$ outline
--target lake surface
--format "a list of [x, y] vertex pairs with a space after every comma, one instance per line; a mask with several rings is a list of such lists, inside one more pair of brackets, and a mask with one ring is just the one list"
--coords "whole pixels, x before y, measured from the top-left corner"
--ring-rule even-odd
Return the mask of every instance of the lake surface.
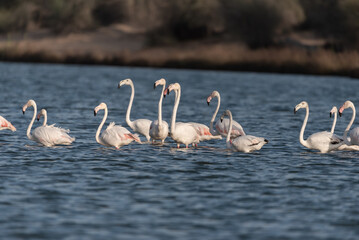
[[[0, 239], [7, 239], [359, 239], [359, 152], [335, 152], [327, 154], [320, 154], [302, 147], [298, 140], [300, 128], [305, 115], [303, 108], [294, 116], [292, 108], [302, 100], [307, 100], [311, 109], [305, 137], [312, 133], [330, 129], [332, 121], [329, 117], [329, 112], [333, 105], [339, 106], [349, 99], [359, 105], [359, 81], [350, 78], [226, 72], [117, 67], [0, 63], [0, 115], [11, 121], [16, 128], [16, 132], [0, 131]], [[247, 134], [265, 137], [271, 141], [258, 152], [249, 154], [226, 151], [225, 139], [203, 142], [195, 149], [176, 149], [175, 143], [168, 137], [164, 146], [134, 143], [117, 150], [99, 145], [95, 140], [95, 133], [103, 115], [103, 110], [94, 118], [93, 110], [99, 103], [106, 102], [109, 108], [109, 116], [105, 126], [112, 121], [126, 126], [125, 115], [131, 91], [129, 85], [117, 90], [118, 81], [130, 77], [134, 82], [136, 92], [131, 117], [135, 119], [141, 118], [156, 119], [160, 89], [153, 90], [153, 83], [163, 77], [170, 83], [179, 82], [182, 87], [182, 95], [177, 117], [178, 121], [193, 121], [208, 124], [217, 104], [216, 98], [207, 107], [206, 98], [214, 90], [219, 90], [221, 97], [220, 115], [226, 108], [232, 111], [234, 119], [241, 123]], [[21, 108], [30, 99], [35, 99], [39, 109], [46, 108], [48, 112], [48, 123], [70, 129], [76, 140], [72, 146], [50, 148], [42, 147], [27, 139], [26, 130], [34, 111], [30, 107], [23, 116]], [[163, 102], [163, 118], [169, 123], [175, 96], [171, 93]], [[338, 119], [336, 133], [341, 135], [352, 115], [351, 109], [344, 111], [343, 117]], [[34, 128], [42, 123], [35, 122]]]

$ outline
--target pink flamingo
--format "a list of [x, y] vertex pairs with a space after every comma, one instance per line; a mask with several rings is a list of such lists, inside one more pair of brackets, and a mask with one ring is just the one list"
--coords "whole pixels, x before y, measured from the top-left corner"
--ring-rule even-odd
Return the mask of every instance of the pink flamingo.
[[98, 128], [95, 137], [97, 142], [102, 145], [110, 147], [114, 147], [118, 149], [122, 146], [130, 144], [131, 142], [135, 140], [137, 142], [141, 143], [140, 139], [138, 138], [137, 134], [133, 134], [131, 133], [125, 128], [119, 125], [115, 125], [115, 123], [111, 122], [107, 128], [102, 132], [101, 136], [99, 136], [102, 128], [107, 118], [108, 114], [108, 109], [106, 104], [104, 103], [99, 104], [94, 110], [94, 116], [96, 116], [98, 111], [102, 109], [105, 111], [103, 119]]
[[[215, 125], [215, 131], [213, 128], [213, 124], [220, 107], [220, 104], [221, 100], [220, 95], [218, 91], [213, 91], [210, 96], [208, 96], [207, 100], [207, 104], [209, 105], [212, 99], [216, 97], [218, 98], [217, 108], [216, 109], [212, 117], [210, 124], [210, 132], [214, 135], [220, 135], [224, 137], [228, 136], [227, 135], [227, 131], [229, 127], [228, 125], [229, 123], [229, 119], [223, 119], [223, 121], [218, 120]], [[232, 131], [230, 135], [231, 138], [235, 138], [241, 136], [246, 135], [242, 127], [239, 123], [234, 120], [233, 121]]]
[[31, 129], [36, 117], [37, 110], [37, 106], [34, 100], [30, 99], [23, 107], [22, 110], [24, 115], [27, 108], [32, 106], [34, 108], [34, 112], [33, 117], [28, 127], [27, 132], [27, 137], [31, 140], [35, 141], [45, 146], [49, 147], [57, 145], [71, 145], [71, 143], [76, 139], [71, 137], [68, 134], [69, 130], [61, 129], [63, 128], [54, 127], [54, 125], [49, 126], [45, 124], [45, 125], [35, 128], [32, 133], [31, 135]]
[[126, 115], [126, 122], [129, 127], [134, 131], [146, 137], [147, 141], [150, 141], [150, 137], [149, 133], [150, 129], [151, 121], [147, 119], [139, 119], [132, 121], [130, 119], [130, 114], [133, 102], [135, 92], [134, 87], [134, 85], [131, 79], [124, 79], [126, 80], [122, 80], [118, 85], [118, 89], [119, 88], [124, 85], [130, 85], [131, 89], [131, 95]]
[[187, 149], [189, 144], [195, 144], [199, 142], [200, 137], [195, 128], [191, 123], [186, 123], [180, 122], [176, 123], [176, 116], [179, 103], [180, 102], [181, 90], [180, 84], [176, 83], [169, 85], [164, 92], [164, 96], [165, 95], [169, 94], [170, 91], [175, 91], [175, 101], [172, 114], [171, 125], [170, 135], [172, 138], [177, 144], [177, 148], [179, 148], [181, 143], [182, 144], [186, 144], [185, 145]]

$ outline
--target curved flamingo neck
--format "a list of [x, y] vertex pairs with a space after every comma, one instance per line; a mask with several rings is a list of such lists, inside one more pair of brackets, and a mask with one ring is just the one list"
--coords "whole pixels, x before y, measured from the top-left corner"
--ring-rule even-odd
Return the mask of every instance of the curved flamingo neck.
[[165, 88], [165, 83], [162, 88], [161, 95], [158, 105], [158, 124], [161, 125], [162, 125], [162, 107], [163, 95]]
[[27, 129], [27, 135], [28, 139], [32, 139], [31, 130], [32, 127], [36, 117], [37, 113], [37, 106], [35, 102], [33, 100], [31, 103], [32, 108], [33, 106], [34, 111], [32, 119]]
[[175, 127], [176, 117], [178, 106], [180, 101], [181, 93], [181, 89], [179, 88], [177, 89], [175, 89], [176, 97], [175, 96], [175, 101], [172, 115], [171, 124], [171, 134], [175, 132]]
[[133, 127], [133, 123], [130, 119], [130, 115], [133, 102], [135, 92], [133, 83], [131, 81], [130, 85], [131, 89], [131, 93], [130, 100], [128, 106], [128, 108], [126, 114], [126, 122], [132, 129]]
[[99, 144], [103, 144], [100, 138], [99, 137], [101, 130], [107, 118], [108, 114], [108, 109], [107, 107], [103, 110], [105, 111], [102, 121], [99, 126], [96, 133], [96, 140]]
[[226, 142], [227, 148], [230, 148], [231, 146], [230, 138], [232, 130], [232, 124], [233, 120], [231, 112], [226, 113], [228, 114], [229, 118], [229, 128], [227, 134]]
[[352, 117], [344, 132], [344, 136], [343, 137], [346, 144], [350, 143], [347, 138], [347, 135], [355, 119], [356, 113], [356, 112], [355, 108], [353, 104], [352, 104], [349, 106], [352, 110]]
[[219, 93], [215, 95], [218, 99], [217, 106], [215, 111], [212, 117], [210, 124], [210, 131], [212, 135], [216, 135], [217, 134], [215, 130], [213, 128], [213, 124], [220, 107], [220, 97]]
[[43, 115], [44, 119], [43, 124], [43, 126], [46, 126], [47, 122], [47, 113], [46, 111]]
[[334, 118], [333, 123], [331, 129], [331, 133], [335, 133], [334, 132], [336, 126], [337, 118], [337, 112], [334, 113]]
[[306, 106], [306, 115], [304, 119], [302, 127], [300, 133], [299, 140], [302, 145], [306, 147], [308, 147], [307, 141], [305, 140], [304, 139], [304, 133], [307, 123], [309, 116], [309, 106]]

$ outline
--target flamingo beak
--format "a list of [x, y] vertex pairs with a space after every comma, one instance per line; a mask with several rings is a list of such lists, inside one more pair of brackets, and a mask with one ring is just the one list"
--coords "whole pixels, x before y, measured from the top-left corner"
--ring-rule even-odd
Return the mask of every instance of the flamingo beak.
[[332, 113], [330, 111], [330, 119], [332, 117]]
[[156, 87], [156, 83], [154, 83], [154, 90]]
[[221, 116], [220, 121], [223, 122], [223, 117], [222, 118]]
[[295, 107], [294, 109], [294, 113], [295, 115], [297, 111]]
[[97, 114], [96, 110], [94, 110], [94, 116], [98, 115]]
[[339, 116], [341, 117], [342, 116], [342, 112], [339, 111]]
[[211, 104], [209, 103], [211, 102], [207, 101], [208, 106]]
[[26, 111], [22, 110], [24, 116], [25, 113], [25, 112]]
[[122, 88], [121, 87], [120, 82], [118, 85], [118, 89]]

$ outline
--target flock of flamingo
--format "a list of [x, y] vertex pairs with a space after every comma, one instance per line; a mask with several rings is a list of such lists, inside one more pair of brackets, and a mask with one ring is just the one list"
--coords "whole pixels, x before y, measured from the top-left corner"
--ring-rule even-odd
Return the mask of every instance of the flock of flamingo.
[[[166, 80], [162, 78], [154, 83], [154, 89], [158, 86], [163, 86], [158, 104], [158, 118], [152, 121], [148, 119], [138, 119], [131, 122], [130, 117], [135, 92], [134, 85], [131, 79], [126, 79], [119, 82], [118, 88], [128, 84], [131, 88], [131, 94], [126, 114], [126, 123], [136, 134], [132, 133], [124, 127], [111, 122], [105, 130], [101, 131], [106, 121], [108, 114], [108, 109], [106, 103], [100, 103], [94, 110], [95, 117], [100, 110], [104, 110], [103, 118], [97, 130], [95, 137], [96, 141], [100, 144], [109, 147], [114, 147], [118, 149], [122, 146], [127, 145], [134, 141], [142, 143], [138, 135], [139, 134], [145, 137], [148, 142], [156, 143], [158, 140], [161, 145], [169, 135], [176, 143], [178, 148], [180, 148], [180, 144], [184, 144], [187, 149], [189, 145], [196, 146], [199, 142], [214, 139], [219, 139], [226, 137], [226, 146], [233, 151], [246, 152], [250, 152], [261, 149], [268, 141], [267, 139], [246, 134], [240, 124], [233, 120], [231, 111], [226, 109], [214, 126], [214, 122], [220, 107], [220, 95], [218, 91], [213, 91], [207, 98], [208, 106], [213, 98], [217, 98], [218, 100], [216, 109], [210, 121], [210, 127], [200, 123], [192, 122], [176, 122], [176, 117], [181, 95], [181, 87], [179, 83], [170, 84], [166, 89]], [[318, 150], [322, 153], [338, 150], [359, 151], [359, 127], [355, 128], [351, 130], [348, 138], [348, 133], [354, 121], [356, 112], [354, 105], [351, 101], [347, 101], [340, 107], [339, 111], [340, 117], [345, 108], [351, 108], [353, 112], [352, 118], [344, 132], [343, 137], [334, 134], [338, 109], [334, 106], [330, 112], [330, 116], [334, 116], [333, 124], [330, 132], [324, 131], [312, 134], [305, 141], [303, 136], [309, 115], [309, 107], [307, 102], [303, 101], [294, 108], [294, 114], [301, 108], [306, 108], [306, 115], [300, 133], [299, 140], [302, 145], [310, 149]], [[43, 108], [37, 115], [37, 106], [34, 100], [30, 99], [22, 108], [24, 115], [27, 107], [33, 107], [34, 111], [32, 119], [27, 129], [27, 138], [48, 147], [59, 145], [71, 145], [75, 139], [68, 134], [69, 130], [54, 126], [56, 124], [47, 125], [47, 112]], [[175, 100], [172, 114], [170, 130], [168, 123], [162, 119], [162, 99], [172, 91], [175, 93]], [[16, 132], [16, 129], [11, 123], [0, 115], [0, 130], [8, 129]], [[42, 115], [44, 119], [43, 124], [31, 131], [35, 119], [40, 120]]]

